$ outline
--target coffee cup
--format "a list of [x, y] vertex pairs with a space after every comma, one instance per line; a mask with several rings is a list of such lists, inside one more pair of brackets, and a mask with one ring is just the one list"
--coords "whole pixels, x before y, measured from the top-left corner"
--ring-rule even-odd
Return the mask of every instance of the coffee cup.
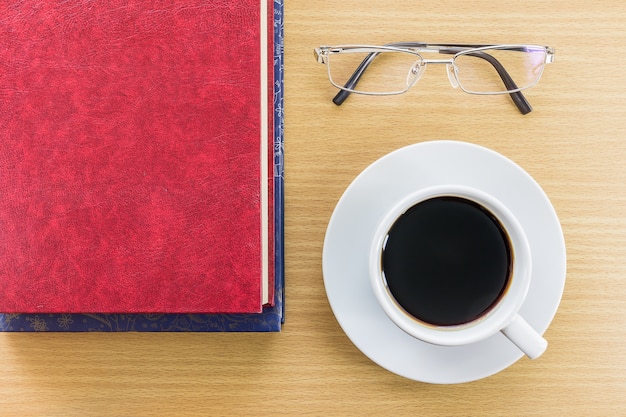
[[369, 271], [372, 289], [380, 305], [391, 320], [401, 329], [417, 339], [436, 345], [455, 346], [471, 344], [488, 338], [500, 332], [530, 358], [537, 358], [546, 350], [547, 342], [519, 314], [529, 289], [532, 277], [532, 259], [530, 247], [523, 228], [511, 211], [495, 197], [478, 189], [462, 185], [447, 184], [417, 190], [398, 201], [378, 222], [370, 248], [369, 259]]

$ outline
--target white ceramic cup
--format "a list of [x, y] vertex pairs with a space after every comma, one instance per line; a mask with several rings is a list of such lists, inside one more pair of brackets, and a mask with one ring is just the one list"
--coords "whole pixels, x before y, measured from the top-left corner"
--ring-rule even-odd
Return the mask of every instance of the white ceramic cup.
[[[371, 245], [369, 257], [369, 271], [372, 287], [378, 301], [389, 318], [401, 329], [413, 337], [432, 344], [450, 346], [465, 345], [483, 340], [501, 332], [531, 359], [539, 357], [547, 347], [547, 341], [530, 326], [518, 313], [526, 297], [531, 281], [532, 261], [530, 247], [524, 230], [511, 211], [496, 198], [478, 189], [460, 185], [450, 184], [421, 189], [405, 197], [383, 216], [379, 222]], [[472, 201], [480, 205], [497, 218], [509, 238], [513, 261], [507, 288], [502, 296], [484, 315], [473, 321], [453, 326], [439, 326], [424, 322], [412, 316], [398, 304], [387, 286], [384, 274], [382, 257], [384, 245], [390, 230], [398, 218], [410, 208], [428, 199], [445, 196], [458, 197]]]

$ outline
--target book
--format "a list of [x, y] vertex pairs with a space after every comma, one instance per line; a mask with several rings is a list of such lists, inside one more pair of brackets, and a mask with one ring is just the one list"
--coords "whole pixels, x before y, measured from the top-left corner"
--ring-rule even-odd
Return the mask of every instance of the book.
[[135, 323], [142, 313], [154, 325], [154, 317], [188, 318], [215, 313], [262, 315], [281, 296], [282, 280], [272, 280], [274, 235], [273, 194], [273, 181], [264, 178], [270, 168], [265, 163], [275, 153], [260, 146], [270, 141], [258, 139], [273, 129], [263, 123], [271, 118], [258, 110], [263, 107], [264, 62], [263, 20], [268, 6], [255, 0], [214, 5], [190, 0], [172, 5], [138, 0], [89, 4], [71, 1], [56, 5], [22, 2], [2, 6], [3, 36], [18, 35], [18, 42], [0, 45], [3, 69], [0, 78], [0, 96], [2, 136], [0, 179], [0, 286], [4, 325], [23, 318], [35, 330], [42, 330], [41, 317], [53, 317], [64, 329], [77, 313], [107, 324], [130, 316]]
[[283, 208], [284, 161], [283, 156], [284, 129], [283, 94], [283, 36], [284, 28], [282, 15], [283, 7], [282, 0], [276, 0], [274, 4], [274, 60], [273, 112], [274, 116], [274, 176], [275, 191], [274, 195], [275, 207], [275, 282], [274, 305], [263, 307], [263, 312], [259, 314], [0, 314], [0, 331], [11, 332], [80, 332], [93, 331], [116, 332], [132, 331], [167, 332], [271, 332], [280, 331], [285, 318], [284, 313], [284, 252], [283, 239], [284, 235]]

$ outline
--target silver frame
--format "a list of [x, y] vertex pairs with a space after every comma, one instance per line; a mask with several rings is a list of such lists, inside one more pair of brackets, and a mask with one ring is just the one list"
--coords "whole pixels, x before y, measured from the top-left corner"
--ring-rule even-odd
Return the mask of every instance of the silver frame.
[[[519, 44], [473, 45], [411, 43], [407, 42], [391, 44], [381, 46], [369, 45], [352, 45], [322, 46], [314, 49], [314, 54], [318, 63], [326, 65], [330, 83], [337, 88], [352, 93], [379, 96], [401, 94], [407, 92], [420, 78], [428, 64], [447, 64], [449, 80], [453, 88], [459, 87], [463, 91], [469, 94], [480, 95], [496, 95], [516, 93], [535, 86], [541, 78], [545, 69], [545, 65], [554, 62], [555, 49], [547, 46]], [[492, 49], [533, 49], [543, 51], [545, 57], [541, 71], [535, 81], [528, 85], [519, 88], [496, 92], [479, 92], [466, 89], [458, 79], [456, 61], [457, 57]], [[328, 62], [330, 54], [347, 52], [346, 50], [357, 52], [374, 54], [388, 51], [412, 54], [416, 56], [416, 64], [420, 62], [415, 68], [419, 73], [413, 82], [407, 83], [407, 87], [401, 91], [387, 92], [366, 92], [349, 88], [344, 85], [339, 85], [333, 80]], [[449, 59], [426, 59], [420, 53], [430, 52], [435, 53], [445, 51], [452, 51], [456, 49], [461, 49]], [[356, 69], [355, 74], [360, 70]]]

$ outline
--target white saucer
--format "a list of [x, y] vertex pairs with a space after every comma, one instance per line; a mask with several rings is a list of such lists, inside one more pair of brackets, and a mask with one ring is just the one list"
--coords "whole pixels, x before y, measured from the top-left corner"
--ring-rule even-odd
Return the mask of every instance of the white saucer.
[[530, 175], [512, 161], [489, 149], [468, 143], [449, 141], [434, 141], [421, 143], [403, 148], [389, 154], [370, 165], [349, 186], [338, 203], [328, 225], [323, 248], [323, 271], [325, 288], [332, 309], [340, 325], [352, 342], [369, 358], [387, 370], [410, 379], [432, 383], [461, 383], [480, 379], [504, 370], [523, 356], [522, 352], [500, 333], [480, 342], [462, 347], [445, 347], [428, 344], [412, 337], [400, 330], [385, 314], [375, 298], [368, 276], [368, 251], [377, 221], [397, 201], [408, 193], [420, 188], [449, 183], [461, 184], [474, 187], [490, 193], [510, 208], [525, 229], [531, 248], [533, 259], [533, 276], [530, 289], [520, 313], [530, 325], [543, 335], [554, 317], [562, 295], [565, 282], [566, 256], [562, 230], [555, 212], [547, 196]]

